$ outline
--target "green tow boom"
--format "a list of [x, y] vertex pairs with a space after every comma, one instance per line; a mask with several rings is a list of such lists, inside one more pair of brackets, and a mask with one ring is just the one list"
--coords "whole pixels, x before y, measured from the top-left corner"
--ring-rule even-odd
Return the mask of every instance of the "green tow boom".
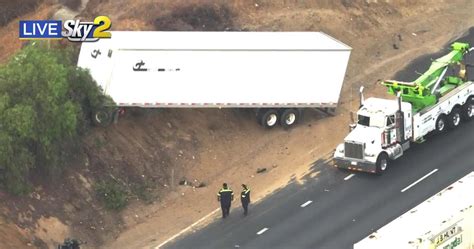
[[[467, 43], [454, 42], [451, 46], [451, 52], [444, 56], [433, 61], [429, 69], [414, 81], [412, 82], [405, 82], [393, 80], [388, 80], [380, 82], [387, 87], [390, 94], [396, 95], [399, 91], [403, 100], [411, 103], [415, 112], [427, 107], [435, 105], [439, 98], [443, 96], [453, 89], [461, 85], [467, 81], [465, 64], [462, 63], [465, 54], [467, 54], [470, 50], [470, 45]], [[455, 76], [451, 76], [445, 77], [447, 70], [451, 65], [460, 65], [459, 75]]]

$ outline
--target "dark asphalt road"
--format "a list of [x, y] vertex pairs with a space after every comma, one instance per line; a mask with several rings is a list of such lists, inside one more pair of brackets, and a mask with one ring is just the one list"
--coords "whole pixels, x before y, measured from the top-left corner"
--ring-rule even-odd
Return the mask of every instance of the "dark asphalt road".
[[[393, 78], [394, 79], [402, 81], [410, 81], [414, 80], [419, 77], [419, 73], [425, 72], [429, 67], [433, 59], [438, 58], [449, 53], [450, 49], [450, 45], [455, 41], [462, 42], [468, 42], [471, 46], [474, 46], [474, 27], [471, 27], [462, 37], [458, 38], [456, 37], [443, 46], [445, 49], [436, 53], [430, 54], [425, 55], [415, 59], [406, 65], [407, 66], [396, 73]], [[466, 56], [465, 59], [468, 63], [474, 64], [474, 52]], [[468, 68], [468, 74], [471, 81], [474, 77], [474, 68], [470, 67], [472, 68]], [[450, 73], [448, 71], [448, 76]]]
[[[305, 184], [301, 185], [294, 183], [251, 208], [250, 216], [242, 217], [240, 209], [232, 210], [231, 216], [225, 220], [219, 220], [199, 231], [167, 244], [164, 248], [236, 248], [236, 244], [241, 248], [302, 248], [339, 249], [352, 248], [353, 244], [369, 234], [415, 206], [463, 176], [474, 170], [474, 122], [463, 125], [455, 131], [431, 138], [424, 144], [411, 148], [404, 157], [393, 163], [388, 171], [382, 176], [358, 174], [345, 182], [344, 178], [351, 173], [320, 165], [325, 162], [317, 162], [313, 169], [326, 168], [316, 179], [308, 178]], [[433, 170], [438, 169], [434, 174], [402, 193], [401, 190]], [[314, 202], [303, 208], [299, 206], [309, 200]], [[263, 228], [269, 229], [261, 235], [256, 235]]]
[[[291, 183], [262, 202], [251, 206], [249, 216], [243, 217], [240, 207], [231, 211], [231, 215], [228, 219], [216, 221], [201, 230], [177, 239], [165, 245], [164, 248], [218, 248], [298, 248], [341, 249], [352, 248], [353, 244], [415, 206], [460, 178], [474, 170], [474, 121], [462, 125], [456, 130], [430, 138], [423, 144], [414, 146], [406, 152], [405, 156], [394, 162], [383, 176], [358, 173], [347, 181], [343, 179], [353, 172], [344, 171], [326, 166], [324, 162], [315, 162], [311, 170], [316, 171], [323, 169], [317, 178], [306, 177], [304, 184]], [[404, 192], [400, 191], [435, 169], [439, 170]], [[467, 38], [474, 45], [474, 28]], [[309, 200], [313, 202], [305, 207], [299, 206]], [[264, 233], [257, 235], [263, 228], [269, 228]]]

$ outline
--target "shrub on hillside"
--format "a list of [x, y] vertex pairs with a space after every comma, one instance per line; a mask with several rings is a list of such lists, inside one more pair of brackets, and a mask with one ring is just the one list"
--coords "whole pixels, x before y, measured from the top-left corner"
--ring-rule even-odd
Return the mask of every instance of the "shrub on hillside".
[[130, 189], [132, 194], [136, 195], [139, 199], [147, 203], [151, 203], [152, 202], [154, 197], [153, 196], [152, 189], [154, 188], [153, 183], [147, 180], [143, 180], [139, 181], [134, 182], [136, 183], [131, 184], [131, 188]]
[[60, 0], [60, 3], [65, 6], [73, 10], [78, 10], [81, 5], [81, 0]]
[[99, 182], [95, 185], [95, 189], [98, 197], [103, 201], [107, 209], [118, 210], [122, 209], [126, 206], [128, 202], [127, 197], [127, 193], [123, 186], [113, 180], [108, 180]]
[[77, 68], [71, 50], [46, 48], [40, 44], [34, 44], [24, 48], [5, 65], [0, 67], [0, 183], [9, 191], [16, 194], [24, 193], [28, 191], [30, 171], [36, 168], [35, 172], [51, 176], [57, 175], [66, 164], [80, 135], [84, 133], [88, 126], [91, 111], [98, 108], [108, 100], [101, 92], [99, 88], [87, 71]]
[[218, 31], [231, 30], [235, 29], [233, 21], [234, 15], [226, 4], [191, 4], [175, 9], [171, 13], [159, 17], [155, 19], [154, 23], [156, 30], [165, 31]]
[[5, 25], [15, 18], [20, 17], [20, 16], [32, 11], [40, 5], [43, 1], [44, 0], [14, 0], [16, 1], [8, 0], [0, 0], [0, 26], [4, 26]]

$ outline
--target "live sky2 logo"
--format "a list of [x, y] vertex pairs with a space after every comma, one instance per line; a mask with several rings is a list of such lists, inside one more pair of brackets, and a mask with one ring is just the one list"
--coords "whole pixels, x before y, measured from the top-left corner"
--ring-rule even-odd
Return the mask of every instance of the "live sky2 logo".
[[19, 38], [24, 40], [45, 39], [57, 39], [66, 38], [70, 41], [75, 42], [93, 42], [103, 38], [111, 38], [111, 33], [108, 31], [111, 27], [111, 20], [106, 16], [99, 16], [95, 18], [93, 22], [82, 22], [79, 20], [66, 20], [63, 25], [61, 20], [21, 20], [19, 26]]

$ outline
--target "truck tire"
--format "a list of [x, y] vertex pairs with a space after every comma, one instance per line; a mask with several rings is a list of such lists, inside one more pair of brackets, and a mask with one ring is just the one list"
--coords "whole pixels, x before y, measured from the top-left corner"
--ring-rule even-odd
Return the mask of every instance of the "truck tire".
[[299, 120], [299, 111], [296, 109], [282, 109], [280, 113], [280, 123], [282, 127], [287, 128], [293, 127]]
[[114, 110], [113, 110], [110, 108], [103, 108], [97, 110], [92, 113], [92, 118], [91, 116], [92, 121], [95, 126], [100, 126], [105, 127], [111, 124], [113, 120]]
[[461, 121], [461, 116], [460, 109], [457, 107], [455, 107], [448, 116], [448, 121], [447, 123], [450, 129], [454, 129], [456, 128], [460, 125]]
[[470, 121], [473, 119], [474, 115], [474, 101], [473, 97], [470, 97], [462, 107], [461, 112], [461, 114], [463, 121]]
[[263, 127], [267, 128], [271, 128], [275, 127], [278, 123], [278, 114], [277, 110], [273, 109], [261, 109], [260, 112], [261, 112], [259, 116], [259, 122]]
[[382, 175], [384, 171], [388, 168], [389, 163], [389, 159], [388, 155], [384, 152], [382, 152], [378, 157], [376, 163], [376, 174], [378, 175]]
[[445, 131], [446, 129], [446, 116], [443, 114], [441, 114], [437, 119], [435, 125], [435, 129], [436, 133], [441, 133]]

